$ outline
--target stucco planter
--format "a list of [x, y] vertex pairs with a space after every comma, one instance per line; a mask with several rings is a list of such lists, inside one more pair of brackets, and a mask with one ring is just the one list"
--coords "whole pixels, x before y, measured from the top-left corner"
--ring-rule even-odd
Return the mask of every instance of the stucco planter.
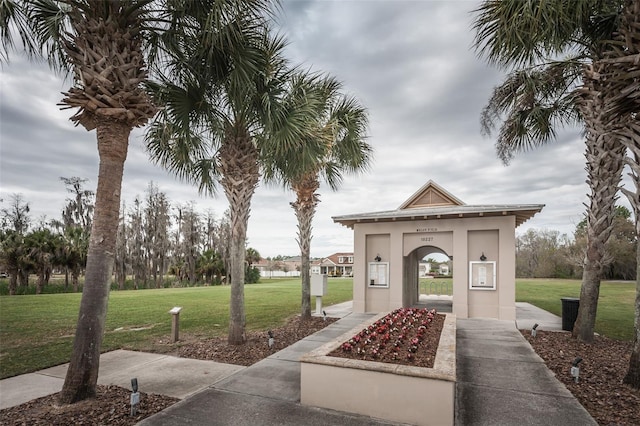
[[419, 425], [453, 425], [456, 372], [456, 320], [454, 315], [447, 313], [442, 331], [433, 368], [426, 368], [334, 357], [327, 355], [363, 328], [375, 322], [387, 314], [381, 314], [315, 350], [301, 357], [301, 404], [366, 415], [391, 421]]

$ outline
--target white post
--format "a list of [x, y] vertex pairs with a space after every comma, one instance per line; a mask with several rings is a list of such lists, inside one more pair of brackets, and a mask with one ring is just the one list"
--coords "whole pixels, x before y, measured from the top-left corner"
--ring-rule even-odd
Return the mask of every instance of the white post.
[[180, 307], [174, 307], [168, 312], [173, 315], [172, 316], [172, 330], [171, 334], [172, 338], [172, 343], [178, 342], [179, 338], [179, 315], [182, 308]]

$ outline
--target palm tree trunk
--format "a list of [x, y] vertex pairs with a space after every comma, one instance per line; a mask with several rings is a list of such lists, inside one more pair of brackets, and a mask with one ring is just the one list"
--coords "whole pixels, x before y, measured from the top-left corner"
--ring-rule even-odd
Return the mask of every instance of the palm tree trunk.
[[306, 176], [292, 185], [297, 195], [296, 201], [291, 204], [295, 212], [298, 223], [298, 243], [301, 255], [301, 316], [303, 320], [311, 318], [310, 271], [310, 247], [312, 236], [312, 224], [319, 198], [315, 192], [319, 187], [319, 182], [315, 174], [311, 174]]
[[[636, 277], [635, 317], [634, 322], [634, 330], [635, 330], [631, 356], [627, 372], [622, 382], [629, 385], [636, 389], [640, 389], [640, 268], [637, 268]], [[636, 256], [637, 265], [640, 265], [640, 244], [638, 244]], [[640, 236], [640, 221], [636, 220], [636, 230]]]
[[[633, 155], [627, 157], [627, 162], [631, 170], [630, 175], [634, 183], [635, 191], [623, 189], [624, 194], [627, 196], [634, 212], [635, 219], [636, 235], [640, 237], [640, 132], [640, 128], [635, 128], [631, 125], [627, 134], [632, 137], [623, 139]], [[634, 337], [631, 355], [628, 370], [622, 382], [640, 390], [640, 266], [640, 244], [637, 243], [636, 256], [636, 288], [634, 320]]]
[[605, 131], [605, 127], [616, 126], [603, 120], [607, 103], [603, 93], [603, 85], [598, 78], [598, 74], [592, 65], [587, 65], [583, 74], [583, 83], [582, 98], [579, 105], [586, 126], [586, 167], [588, 175], [587, 181], [591, 192], [589, 196], [590, 202], [587, 219], [587, 241], [578, 315], [573, 331], [573, 337], [588, 343], [593, 341], [600, 283], [604, 269], [611, 260], [606, 251], [606, 244], [611, 234], [615, 212], [615, 202], [624, 163], [625, 147], [613, 132]]
[[612, 68], [617, 75], [612, 79], [616, 96], [617, 106], [622, 107], [621, 111], [626, 113], [627, 118], [623, 141], [631, 153], [626, 159], [631, 171], [630, 175], [635, 185], [635, 192], [624, 190], [632, 206], [635, 218], [637, 251], [636, 256], [636, 287], [634, 329], [634, 340], [628, 370], [622, 382], [640, 390], [640, 245], [637, 241], [640, 237], [640, 128], [638, 124], [638, 85], [637, 78], [629, 76], [636, 74], [640, 68], [638, 64], [638, 57], [640, 53], [640, 0], [627, 0], [620, 24], [620, 37], [624, 42], [623, 46], [614, 48], [613, 60], [623, 60]]
[[42, 268], [38, 273], [36, 284], [36, 294], [41, 294], [44, 287], [45, 279], [45, 272]]
[[72, 270], [72, 283], [73, 293], [78, 292], [79, 286], [79, 282], [80, 268], [79, 266], [75, 266]]
[[245, 129], [239, 126], [228, 130], [228, 134], [218, 153], [222, 177], [220, 181], [230, 206], [230, 264], [231, 285], [230, 320], [228, 338], [228, 343], [236, 345], [243, 344], [246, 340], [245, 329], [246, 319], [245, 315], [244, 298], [246, 236], [250, 209], [251, 200], [259, 179], [258, 152]]
[[99, 172], [95, 207], [87, 260], [85, 279], [71, 360], [62, 390], [59, 395], [59, 402], [67, 404], [95, 396], [98, 376], [101, 344], [103, 339], [109, 292], [109, 284], [112, 273], [119, 216], [122, 177], [128, 146], [128, 142], [131, 126], [112, 121], [98, 123], [97, 132], [98, 148], [100, 159]]
[[16, 293], [17, 288], [18, 284], [18, 270], [10, 270], [9, 273], [9, 295], [15, 295]]

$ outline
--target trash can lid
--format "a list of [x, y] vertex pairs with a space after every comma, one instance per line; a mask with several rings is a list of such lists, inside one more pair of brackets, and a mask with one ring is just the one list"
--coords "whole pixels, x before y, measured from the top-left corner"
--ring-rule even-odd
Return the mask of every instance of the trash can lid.
[[564, 301], [566, 300], [567, 301], [577, 301], [581, 300], [579, 298], [571, 297], [564, 297], [560, 299]]

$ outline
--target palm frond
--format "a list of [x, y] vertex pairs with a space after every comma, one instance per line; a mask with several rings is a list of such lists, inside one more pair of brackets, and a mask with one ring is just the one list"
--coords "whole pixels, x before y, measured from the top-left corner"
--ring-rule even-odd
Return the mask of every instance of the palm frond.
[[9, 57], [9, 51], [16, 48], [12, 28], [16, 30], [26, 51], [30, 53], [34, 52], [36, 43], [32, 36], [30, 29], [30, 24], [26, 9], [23, 2], [16, 0], [0, 0], [0, 38], [2, 41], [2, 49], [0, 52], [0, 61], [8, 61]]
[[498, 137], [495, 150], [504, 163], [508, 164], [515, 154], [547, 143], [556, 137], [556, 127], [577, 124], [580, 118], [576, 102], [576, 90], [579, 86], [582, 67], [581, 62], [574, 59], [563, 61], [559, 61], [510, 73], [502, 84], [495, 88], [489, 101], [481, 115], [481, 124], [483, 133], [490, 136], [499, 125]]
[[518, 67], [532, 65], [571, 51], [576, 51], [585, 56], [591, 56], [595, 49], [599, 48], [599, 41], [611, 37], [603, 37], [603, 33], [611, 31], [616, 27], [611, 25], [616, 13], [616, 1], [611, 2], [596, 0], [570, 1], [562, 0], [529, 1], [517, 0], [489, 0], [482, 3], [480, 7], [473, 11], [476, 15], [473, 26], [476, 33], [474, 39], [474, 47], [480, 56], [485, 56], [490, 63], [505, 67], [511, 66]]

